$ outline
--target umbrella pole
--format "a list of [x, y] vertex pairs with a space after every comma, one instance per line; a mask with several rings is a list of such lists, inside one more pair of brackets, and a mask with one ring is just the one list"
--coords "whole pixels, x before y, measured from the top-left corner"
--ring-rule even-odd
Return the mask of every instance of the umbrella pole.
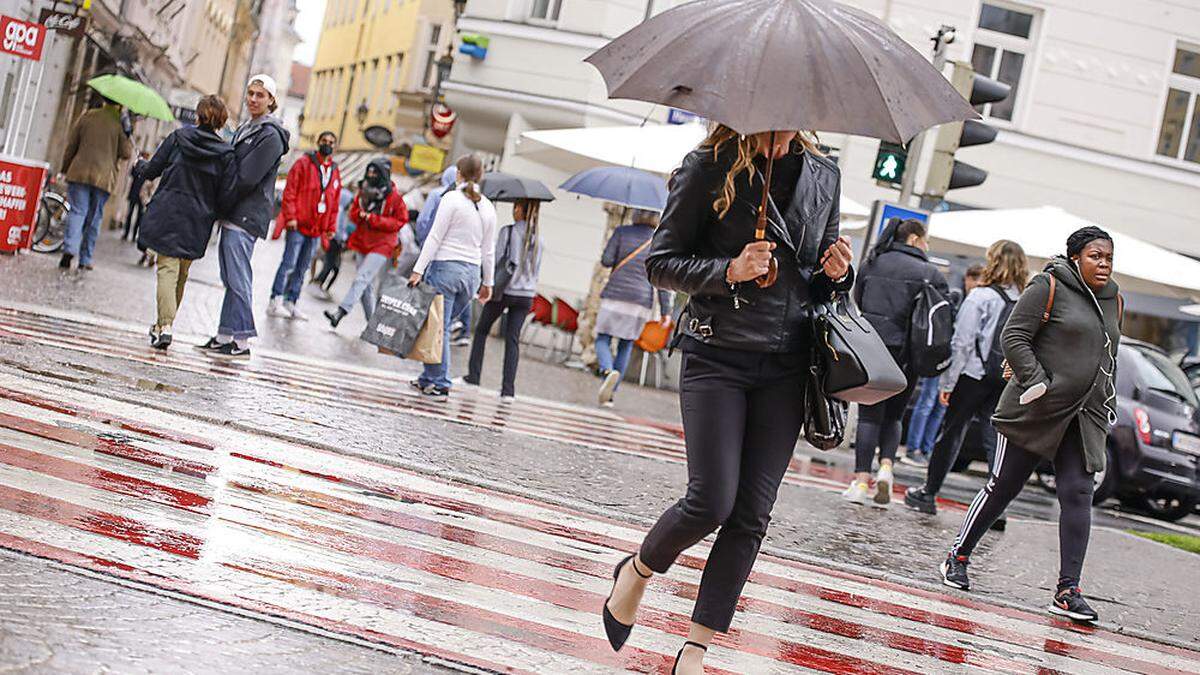
[[[772, 132], [767, 164], [765, 172], [763, 189], [754, 238], [759, 241], [766, 239], [767, 217], [767, 209], [769, 197], [769, 190], [772, 180], [774, 158], [773, 154], [774, 148], [775, 132]], [[776, 283], [778, 275], [778, 262], [772, 257], [768, 272], [754, 281], [761, 288], [768, 288]]]

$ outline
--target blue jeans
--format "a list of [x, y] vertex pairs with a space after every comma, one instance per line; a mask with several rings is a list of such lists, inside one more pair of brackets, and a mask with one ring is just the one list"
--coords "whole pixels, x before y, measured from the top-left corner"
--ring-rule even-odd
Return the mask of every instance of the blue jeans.
[[371, 319], [376, 304], [375, 281], [379, 273], [385, 266], [388, 260], [388, 256], [377, 253], [372, 253], [364, 255], [356, 252], [357, 272], [351, 287], [339, 306], [344, 312], [349, 313], [356, 301], [360, 301], [367, 319]]
[[64, 253], [77, 257], [79, 265], [90, 265], [105, 206], [110, 193], [96, 187], [82, 183], [70, 182], [68, 186], [68, 197], [71, 208], [67, 220], [67, 227], [64, 239]]
[[287, 230], [285, 237], [285, 249], [273, 283], [271, 295], [272, 299], [282, 295], [286, 301], [294, 304], [300, 296], [304, 275], [316, 250], [319, 238], [305, 236], [297, 230]]
[[460, 261], [435, 261], [429, 265], [424, 276], [424, 281], [434, 287], [444, 298], [443, 328], [444, 332], [442, 363], [425, 366], [418, 383], [423, 386], [434, 385], [448, 390], [452, 384], [449, 378], [451, 353], [450, 344], [450, 325], [463, 306], [468, 305], [479, 290], [481, 282], [481, 269], [479, 265]]
[[253, 286], [251, 260], [256, 239], [253, 235], [241, 230], [222, 227], [219, 245], [219, 260], [220, 276], [225, 288], [219, 322], [218, 335], [244, 341], [257, 335], [253, 316], [252, 299]]
[[629, 362], [634, 344], [633, 340], [618, 339], [615, 361], [611, 343], [613, 338], [607, 334], [599, 333], [595, 339], [595, 347], [598, 365], [602, 373], [612, 370], [619, 372], [623, 380]]
[[939, 402], [940, 384], [940, 377], [930, 377], [921, 379], [919, 384], [920, 390], [910, 419], [908, 435], [906, 445], [910, 451], [919, 450], [927, 454], [931, 452], [944, 416], [946, 408]]

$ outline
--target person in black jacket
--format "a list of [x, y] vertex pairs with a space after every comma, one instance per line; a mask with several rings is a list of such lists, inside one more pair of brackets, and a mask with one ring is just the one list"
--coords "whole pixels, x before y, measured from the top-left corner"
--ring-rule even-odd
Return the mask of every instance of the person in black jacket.
[[881, 459], [873, 503], [884, 508], [890, 503], [894, 481], [893, 466], [902, 433], [902, 418], [918, 378], [908, 370], [908, 334], [918, 292], [928, 283], [949, 298], [949, 286], [943, 274], [928, 261], [927, 226], [919, 220], [908, 219], [903, 221], [893, 220], [885, 227], [879, 241], [860, 271], [854, 291], [855, 300], [864, 316], [876, 330], [898, 364], [905, 370], [908, 384], [904, 391], [884, 401], [871, 405], [860, 405], [855, 445], [856, 462], [854, 479], [843, 495], [849, 502], [867, 504], [870, 475], [877, 448]]
[[192, 261], [204, 256], [222, 200], [233, 191], [237, 176], [233, 148], [216, 133], [225, 125], [228, 115], [225, 104], [215, 94], [203, 97], [197, 107], [198, 126], [180, 128], [165, 138], [152, 159], [137, 166], [134, 176], [142, 182], [163, 177], [143, 216], [137, 240], [139, 247], [157, 253], [157, 321], [150, 331], [151, 346], [165, 351], [172, 342], [172, 325], [182, 299]]
[[136, 241], [138, 237], [138, 229], [145, 207], [143, 203], [141, 193], [146, 181], [138, 171], [143, 168], [150, 158], [149, 152], [141, 151], [139, 157], [131, 171], [131, 179], [127, 195], [127, 209], [122, 240]]
[[[704, 653], [715, 632], [726, 632], [766, 531], [775, 498], [802, 428], [803, 415], [801, 374], [808, 368], [811, 328], [808, 320], [810, 303], [850, 289], [853, 280], [849, 240], [839, 236], [840, 174], [836, 163], [822, 156], [807, 134], [793, 131], [743, 135], [718, 125], [704, 142], [687, 156], [672, 179], [668, 201], [645, 266], [653, 286], [690, 295], [674, 342], [684, 353], [680, 395], [687, 448], [689, 478], [686, 495], [659, 518], [637, 551], [616, 566], [613, 592], [603, 609], [605, 629], [613, 649], [621, 649], [631, 630], [645, 585], [652, 575], [666, 573], [681, 553], [720, 527], [704, 570], [688, 639], [677, 660], [679, 672], [701, 672]], [[766, 241], [753, 240], [768, 154], [775, 158]], [[779, 258], [777, 282], [761, 289], [754, 280], [767, 273], [772, 256]]]
[[289, 135], [278, 118], [271, 114], [277, 109], [275, 80], [268, 75], [256, 75], [249, 80], [245, 102], [251, 118], [236, 130], [233, 141], [238, 177], [229, 211], [222, 221], [219, 254], [221, 279], [226, 289], [222, 305], [217, 335], [196, 348], [217, 358], [239, 359], [250, 358], [249, 339], [257, 335], [252, 310], [252, 279], [251, 258], [256, 241], [267, 237], [270, 222], [275, 212], [275, 182], [281, 158], [288, 151]]

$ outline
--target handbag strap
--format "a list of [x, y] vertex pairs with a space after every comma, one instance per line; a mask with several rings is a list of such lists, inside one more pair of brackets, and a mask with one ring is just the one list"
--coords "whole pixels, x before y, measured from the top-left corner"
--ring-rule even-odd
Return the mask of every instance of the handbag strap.
[[612, 274], [614, 274], [624, 266], [638, 256], [642, 252], [648, 248], [652, 242], [652, 237], [635, 249], [618, 263], [612, 270]]
[[1049, 281], [1049, 292], [1045, 308], [1042, 316], [1041, 323], [1044, 324], [1050, 320], [1056, 291], [1056, 280], [1053, 274], [1049, 273], [1047, 274]]

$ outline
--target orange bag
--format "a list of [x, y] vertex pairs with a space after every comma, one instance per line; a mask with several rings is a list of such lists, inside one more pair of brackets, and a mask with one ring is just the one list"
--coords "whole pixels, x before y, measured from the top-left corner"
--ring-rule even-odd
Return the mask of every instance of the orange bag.
[[670, 338], [673, 327], [673, 322], [662, 323], [658, 320], [652, 320], [645, 324], [640, 336], [635, 343], [638, 348], [647, 353], [657, 353], [666, 347]]

